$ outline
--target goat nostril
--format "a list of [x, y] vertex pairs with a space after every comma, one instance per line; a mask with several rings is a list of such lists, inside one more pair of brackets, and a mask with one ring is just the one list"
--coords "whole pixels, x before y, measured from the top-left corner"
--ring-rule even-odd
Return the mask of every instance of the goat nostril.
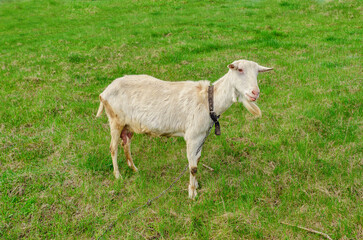
[[253, 95], [258, 96], [259, 96], [259, 92], [254, 90], [252, 92]]

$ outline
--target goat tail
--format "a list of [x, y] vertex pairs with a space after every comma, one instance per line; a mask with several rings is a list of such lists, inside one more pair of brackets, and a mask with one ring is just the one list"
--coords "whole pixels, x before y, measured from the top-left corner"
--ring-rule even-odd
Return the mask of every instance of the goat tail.
[[98, 117], [102, 114], [104, 106], [101, 100], [100, 104], [96, 117]]

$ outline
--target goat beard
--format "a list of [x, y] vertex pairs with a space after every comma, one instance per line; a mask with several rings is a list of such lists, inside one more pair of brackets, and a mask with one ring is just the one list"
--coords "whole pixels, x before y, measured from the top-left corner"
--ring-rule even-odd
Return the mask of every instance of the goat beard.
[[240, 96], [239, 101], [243, 103], [244, 107], [252, 114], [257, 117], [261, 117], [262, 114], [260, 109], [255, 103], [251, 102], [249, 102], [246, 98], [242, 97], [241, 98]]

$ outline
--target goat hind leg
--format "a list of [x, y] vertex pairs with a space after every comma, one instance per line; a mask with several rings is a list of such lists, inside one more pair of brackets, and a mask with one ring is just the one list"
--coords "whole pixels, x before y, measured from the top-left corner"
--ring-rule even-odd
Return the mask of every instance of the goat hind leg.
[[138, 170], [136, 166], [134, 165], [131, 154], [130, 147], [131, 143], [131, 139], [133, 135], [132, 131], [131, 133], [127, 128], [124, 128], [122, 131], [120, 136], [122, 140], [122, 143], [121, 143], [124, 150], [124, 151], [128, 166], [135, 172], [139, 171]]
[[114, 174], [117, 179], [121, 177], [119, 170], [117, 161], [118, 145], [119, 141], [119, 137], [121, 132], [120, 128], [112, 124], [110, 124], [111, 130], [111, 140], [110, 149], [113, 165], [114, 170]]

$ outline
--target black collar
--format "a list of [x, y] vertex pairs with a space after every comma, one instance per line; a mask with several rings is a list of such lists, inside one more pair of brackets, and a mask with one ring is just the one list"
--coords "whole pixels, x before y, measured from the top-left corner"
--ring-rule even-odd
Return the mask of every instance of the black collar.
[[213, 121], [215, 125], [215, 133], [216, 135], [220, 135], [221, 134], [219, 121], [218, 120], [220, 116], [219, 114], [218, 117], [214, 111], [213, 99], [214, 87], [213, 85], [208, 87], [208, 98], [209, 106], [210, 116]]

